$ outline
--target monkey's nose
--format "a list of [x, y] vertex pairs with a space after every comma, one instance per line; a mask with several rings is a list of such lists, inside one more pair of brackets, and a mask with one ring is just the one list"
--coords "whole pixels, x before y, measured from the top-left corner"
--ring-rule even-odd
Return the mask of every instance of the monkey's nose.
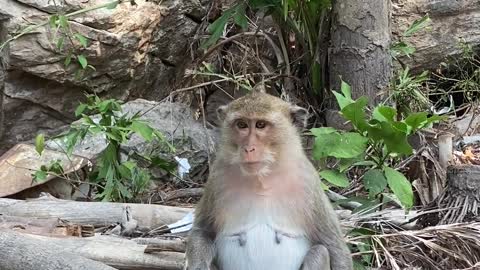
[[255, 151], [255, 147], [251, 146], [253, 147], [245, 147], [244, 149], [246, 153], [253, 152]]

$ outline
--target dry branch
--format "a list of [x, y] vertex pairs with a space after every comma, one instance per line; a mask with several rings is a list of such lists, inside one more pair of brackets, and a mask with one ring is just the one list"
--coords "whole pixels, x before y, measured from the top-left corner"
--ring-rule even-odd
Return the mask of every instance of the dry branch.
[[104, 264], [72, 253], [65, 250], [60, 246], [52, 243], [48, 243], [43, 241], [39, 241], [25, 235], [6, 230], [0, 230], [0, 269], [5, 270], [36, 270], [40, 269], [45, 270], [113, 270], [115, 269]]
[[[159, 252], [151, 254], [144, 253], [147, 245], [138, 244], [135, 241], [112, 236], [100, 236], [82, 238], [78, 237], [69, 237], [59, 238], [25, 234], [20, 234], [16, 232], [6, 230], [0, 232], [0, 242], [8, 240], [7, 244], [0, 245], [0, 258], [2, 258], [2, 254], [14, 254], [7, 257], [21, 257], [23, 249], [54, 250], [57, 257], [59, 252], [69, 254], [74, 257], [86, 258], [106, 264], [118, 269], [153, 270], [178, 270], [182, 269], [184, 260], [184, 254], [177, 252]], [[95, 268], [71, 268], [74, 269], [112, 269], [110, 268]], [[21, 267], [14, 269], [30, 269], [30, 268], [23, 268], [23, 264], [16, 264]], [[31, 268], [32, 269], [48, 269], [37, 265], [37, 268]], [[15, 253], [8, 253], [9, 250], [15, 250]], [[70, 268], [50, 268], [53, 269], [71, 269]], [[171, 240], [168, 240], [166, 245], [171, 244]], [[157, 243], [161, 244], [161, 239], [158, 239]], [[37, 254], [38, 258], [45, 254]], [[10, 259], [16, 261], [16, 258]], [[15, 237], [18, 241], [14, 241]]]
[[81, 202], [43, 198], [23, 201], [19, 200], [0, 198], [0, 213], [5, 215], [34, 218], [58, 218], [69, 221], [76, 224], [90, 224], [99, 227], [108, 225], [122, 221], [123, 207], [127, 205], [131, 207], [133, 218], [138, 221], [138, 226], [150, 229], [156, 228], [166, 224], [169, 224], [177, 221], [187, 214], [191, 209], [176, 207], [146, 204], [133, 204], [98, 202]]

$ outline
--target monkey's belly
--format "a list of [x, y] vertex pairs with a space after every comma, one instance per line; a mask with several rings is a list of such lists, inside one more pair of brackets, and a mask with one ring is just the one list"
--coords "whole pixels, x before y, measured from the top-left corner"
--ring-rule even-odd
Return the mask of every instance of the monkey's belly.
[[219, 235], [216, 240], [217, 256], [217, 264], [220, 270], [299, 270], [310, 247], [309, 241], [303, 236], [296, 236], [280, 232], [265, 224], [259, 224], [243, 232], [232, 235]]

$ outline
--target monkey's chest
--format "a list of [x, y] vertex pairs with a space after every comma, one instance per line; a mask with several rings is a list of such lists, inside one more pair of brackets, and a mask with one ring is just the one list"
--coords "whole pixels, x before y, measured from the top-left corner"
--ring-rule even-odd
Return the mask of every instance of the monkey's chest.
[[217, 237], [216, 242], [217, 258], [217, 266], [222, 270], [267, 270], [271, 269], [280, 270], [299, 270], [310, 247], [310, 243], [306, 237], [300, 234], [290, 233], [286, 233], [273, 227], [266, 223], [260, 223], [244, 229], [236, 233], [220, 233]]

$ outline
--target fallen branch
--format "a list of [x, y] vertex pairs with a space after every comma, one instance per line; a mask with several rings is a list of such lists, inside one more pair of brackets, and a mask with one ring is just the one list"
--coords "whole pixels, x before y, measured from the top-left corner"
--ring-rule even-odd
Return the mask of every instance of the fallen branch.
[[[36, 257], [53, 256], [53, 254], [47, 255], [34, 251], [37, 250], [53, 250], [55, 257], [62, 257], [66, 254], [73, 258], [78, 257], [89, 261], [94, 260], [118, 269], [153, 270], [179, 270], [183, 268], [184, 254], [177, 252], [160, 252], [151, 254], [145, 253], [147, 245], [138, 244], [134, 241], [118, 237], [101, 235], [86, 238], [76, 237], [64, 237], [60, 238], [35, 235], [23, 234], [7, 230], [0, 231], [0, 242], [8, 240], [7, 244], [0, 245], [0, 269], [4, 270], [3, 265], [4, 259], [16, 261], [24, 255], [21, 254], [30, 254], [30, 251], [37, 256], [29, 261], [37, 261]], [[45, 268], [41, 265], [36, 264], [35, 268], [26, 268], [21, 264], [14, 264], [18, 267], [9, 269], [83, 269], [113, 269], [109, 267], [103, 268], [85, 267], [82, 263], [77, 261], [78, 265], [84, 267], [70, 268], [66, 267], [62, 268]], [[157, 239], [157, 243], [161, 244], [161, 239]], [[171, 243], [171, 240], [167, 240], [167, 245]], [[5, 254], [9, 254], [4, 258]]]
[[65, 250], [61, 246], [51, 243], [37, 240], [22, 234], [7, 230], [0, 230], [0, 269], [5, 270], [36, 270], [40, 269], [45, 270], [62, 270], [66, 269], [73, 270], [113, 270], [115, 269], [104, 264], [78, 255]]
[[133, 218], [138, 221], [138, 226], [144, 228], [151, 229], [175, 222], [179, 220], [188, 213], [191, 209], [185, 208], [146, 204], [95, 202], [81, 202], [55, 199], [43, 198], [23, 201], [19, 200], [0, 198], [0, 213], [6, 215], [21, 217], [38, 218], [59, 218], [77, 224], [89, 224], [97, 227], [101, 227], [117, 223], [122, 221], [123, 209], [124, 206], [130, 206]]

